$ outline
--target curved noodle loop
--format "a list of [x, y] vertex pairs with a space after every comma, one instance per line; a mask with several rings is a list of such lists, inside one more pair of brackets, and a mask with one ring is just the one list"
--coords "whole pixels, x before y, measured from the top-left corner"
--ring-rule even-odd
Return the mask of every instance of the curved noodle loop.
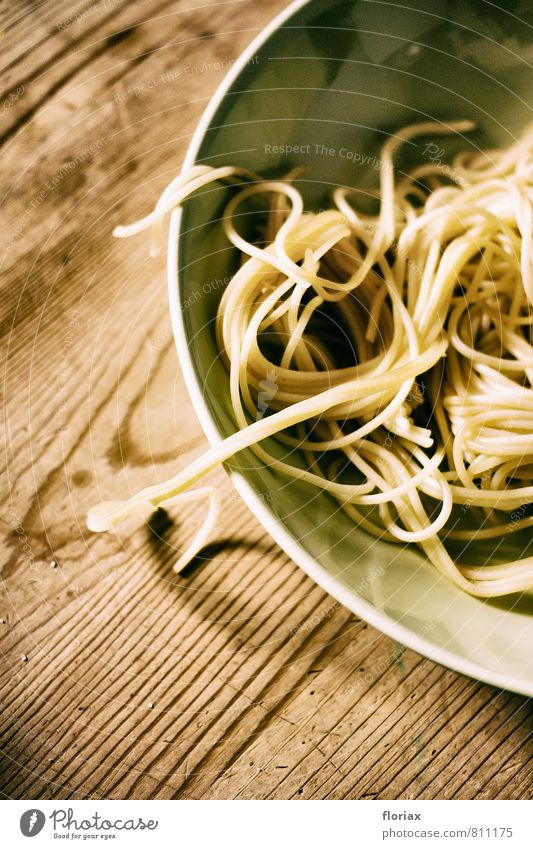
[[[379, 190], [365, 192], [379, 199], [379, 212], [373, 216], [356, 209], [363, 190], [339, 188], [333, 192], [334, 208], [317, 213], [306, 212], [301, 194], [294, 185], [297, 169], [284, 180], [264, 180], [240, 168], [196, 166], [180, 174], [166, 189], [150, 215], [133, 225], [116, 229], [115, 235], [126, 236], [151, 228], [154, 245], [160, 241], [163, 218], [192, 193], [219, 179], [237, 185], [221, 221], [227, 238], [241, 254], [242, 264], [225, 289], [216, 314], [216, 341], [229, 374], [231, 400], [238, 430], [162, 485], [146, 488], [125, 502], [106, 502], [89, 511], [88, 526], [95, 531], [108, 530], [136, 509], [205, 498], [210, 502], [205, 522], [174, 568], [179, 571], [201, 548], [218, 521], [219, 497], [213, 486], [185, 491], [215, 466], [250, 446], [260, 460], [287, 476], [302, 479], [330, 493], [351, 518], [369, 532], [387, 540], [417, 544], [439, 571], [472, 595], [489, 598], [533, 587], [533, 557], [486, 567], [454, 563], [445, 540], [491, 539], [533, 525], [533, 492], [533, 127], [508, 150], [459, 154], [450, 165], [426, 162], [407, 174], [395, 175], [392, 158], [399, 145], [418, 136], [469, 131], [471, 121], [448, 124], [421, 124], [404, 128], [382, 146]], [[265, 223], [260, 238], [249, 242], [238, 229], [250, 208]], [[283, 460], [270, 454], [261, 442], [274, 434], [286, 451]], [[457, 526], [457, 518], [471, 507], [476, 527]], [[306, 463], [289, 461], [297, 448]]]

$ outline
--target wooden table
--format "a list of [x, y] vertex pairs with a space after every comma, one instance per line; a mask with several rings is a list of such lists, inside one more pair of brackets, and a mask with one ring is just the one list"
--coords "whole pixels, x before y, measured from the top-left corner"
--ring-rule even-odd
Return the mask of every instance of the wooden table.
[[111, 535], [93, 535], [84, 528], [87, 508], [102, 497], [117, 497], [169, 475], [207, 446], [179, 372], [168, 318], [164, 258], [149, 260], [146, 239], [112, 240], [112, 227], [144, 215], [179, 166], [201, 112], [228, 66], [263, 25], [283, 7], [284, 0], [205, 2], [182, 0], [46, 0], [41, 4], [2, 2], [2, 43], [2, 335], [4, 347], [5, 428], [1, 616], [2, 662], [2, 794], [14, 798], [530, 798], [533, 780], [528, 765], [531, 712], [527, 699], [469, 680], [405, 650], [333, 602], [276, 547], [237, 496], [222, 471], [213, 475], [224, 495], [223, 524], [201, 562], [178, 578], [169, 568], [200, 518], [193, 507], [175, 518]]

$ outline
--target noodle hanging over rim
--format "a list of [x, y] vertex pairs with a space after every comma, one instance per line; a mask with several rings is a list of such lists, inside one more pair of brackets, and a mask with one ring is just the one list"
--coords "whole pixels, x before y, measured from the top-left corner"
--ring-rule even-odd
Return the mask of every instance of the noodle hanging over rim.
[[[533, 586], [533, 556], [497, 565], [477, 566], [453, 562], [444, 541], [497, 538], [533, 525], [526, 506], [533, 503], [533, 125], [509, 149], [460, 153], [449, 167], [438, 162], [423, 163], [406, 174], [394, 172], [393, 156], [400, 145], [418, 136], [468, 132], [474, 125], [468, 120], [448, 124], [422, 123], [406, 127], [388, 139], [382, 147], [379, 190], [336, 188], [331, 210], [309, 213], [294, 183], [299, 168], [282, 180], [264, 180], [243, 168], [196, 165], [179, 174], [164, 191], [151, 214], [131, 225], [116, 228], [113, 235], [124, 238], [150, 228], [153, 253], [160, 246], [164, 217], [197, 190], [219, 180], [236, 186], [220, 222], [228, 239], [241, 254], [241, 265], [223, 292], [216, 316], [216, 342], [229, 374], [231, 402], [238, 430], [163, 484], [145, 488], [127, 500], [103, 502], [89, 510], [87, 524], [92, 531], [107, 531], [137, 510], [203, 500], [209, 502], [205, 522], [173, 568], [179, 572], [203, 547], [217, 522], [221, 501], [215, 486], [188, 489], [208, 471], [249, 447], [261, 461], [288, 477], [302, 479], [330, 493], [353, 521], [380, 539], [418, 545], [439, 572], [476, 597], [493, 597], [526, 590]], [[250, 242], [239, 233], [237, 221], [252, 204], [263, 204], [265, 224], [259, 241]], [[290, 451], [303, 451], [306, 469], [275, 457], [260, 443], [272, 435]], [[453, 513], [460, 506], [477, 508], [478, 527], [458, 527]], [[377, 215], [361, 211], [370, 195], [380, 205]]]

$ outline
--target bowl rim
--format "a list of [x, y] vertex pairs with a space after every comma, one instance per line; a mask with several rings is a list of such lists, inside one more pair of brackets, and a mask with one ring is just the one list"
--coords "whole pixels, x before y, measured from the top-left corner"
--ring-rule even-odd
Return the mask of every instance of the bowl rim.
[[[269, 509], [240, 472], [224, 467], [233, 485], [247, 506], [269, 534], [288, 556], [316, 583], [354, 614], [390, 638], [437, 663], [481, 682], [528, 696], [533, 696], [533, 684], [518, 677], [496, 671], [450, 650], [440, 647], [372, 605], [333, 576], [310, 555]], [[179, 242], [182, 211], [179, 207], [172, 211], [170, 219], [167, 258], [168, 295], [173, 333], [183, 377], [200, 424], [211, 446], [217, 445], [224, 439], [224, 435], [213, 418], [204, 398], [203, 388], [196, 374], [189, 346], [179, 298]], [[294, 0], [265, 26], [238, 57], [220, 83], [208, 103], [194, 131], [183, 161], [183, 168], [192, 166], [211, 122], [229, 88], [257, 51], [283, 23], [313, 0]]]

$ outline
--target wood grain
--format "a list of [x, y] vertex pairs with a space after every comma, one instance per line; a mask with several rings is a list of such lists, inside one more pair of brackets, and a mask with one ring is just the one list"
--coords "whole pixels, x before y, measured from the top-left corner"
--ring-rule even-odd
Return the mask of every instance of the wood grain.
[[163, 259], [148, 260], [145, 240], [112, 241], [111, 228], [140, 216], [177, 169], [204, 106], [228, 66], [266, 22], [285, 4], [281, 0], [198, 3], [188, 0], [49, 0], [42, 4], [2, 4], [2, 295], [0, 309], [4, 391], [1, 638], [2, 642], [1, 795], [14, 798], [531, 798], [531, 710], [528, 700], [466, 679], [394, 644], [328, 598], [272, 542], [233, 491], [222, 470], [212, 475], [224, 495], [223, 523], [214, 542], [183, 576], [175, 577], [169, 567], [193, 531], [199, 516], [191, 508], [171, 523], [156, 515], [152, 528], [132, 526], [114, 536], [94, 536], [84, 529], [85, 510], [100, 497], [116, 497], [166, 476], [200, 452], [206, 445], [178, 370], [167, 313]]

